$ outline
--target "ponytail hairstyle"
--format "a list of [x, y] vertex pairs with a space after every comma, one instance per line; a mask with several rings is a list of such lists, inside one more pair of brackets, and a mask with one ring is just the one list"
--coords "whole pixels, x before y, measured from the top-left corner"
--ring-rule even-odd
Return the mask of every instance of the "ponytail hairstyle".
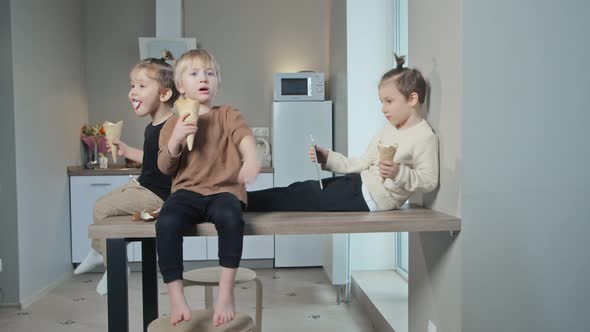
[[424, 103], [426, 95], [426, 89], [427, 85], [423, 76], [418, 69], [404, 67], [405, 61], [405, 56], [399, 56], [394, 53], [396, 67], [390, 70], [383, 75], [378, 86], [381, 86], [389, 82], [393, 82], [402, 95], [403, 95], [408, 99], [414, 91], [418, 96], [418, 100], [420, 104]]

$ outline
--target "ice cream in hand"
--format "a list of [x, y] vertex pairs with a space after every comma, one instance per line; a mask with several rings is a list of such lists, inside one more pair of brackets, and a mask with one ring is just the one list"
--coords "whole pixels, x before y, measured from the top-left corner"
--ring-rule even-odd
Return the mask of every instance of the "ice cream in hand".
[[[183, 118], [186, 113], [190, 114], [185, 120], [185, 122], [191, 122], [197, 124], [199, 108], [199, 104], [197, 101], [180, 96], [178, 100], [175, 102], [174, 107], [178, 112], [180, 117]], [[194, 142], [195, 134], [191, 134], [187, 136], [187, 144], [189, 151], [192, 151], [193, 146]]]
[[[379, 142], [378, 148], [379, 156], [379, 160], [382, 161], [393, 161], [395, 155], [397, 150], [398, 146], [397, 144], [389, 145], [383, 145]], [[382, 182], [386, 179], [382, 178]]]
[[109, 143], [113, 160], [115, 163], [117, 162], [118, 146], [111, 143], [115, 140], [119, 140], [121, 136], [122, 131], [123, 121], [120, 121], [116, 123], [112, 123], [106, 120], [103, 124], [104, 132], [105, 130], [105, 135]]

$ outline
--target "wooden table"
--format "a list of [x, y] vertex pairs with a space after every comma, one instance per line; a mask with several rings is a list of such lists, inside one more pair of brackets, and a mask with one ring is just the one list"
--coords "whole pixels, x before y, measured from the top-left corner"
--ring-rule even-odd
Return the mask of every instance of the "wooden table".
[[[278, 235], [395, 232], [461, 231], [461, 219], [433, 210], [413, 206], [397, 210], [381, 212], [290, 212], [244, 213], [245, 222], [244, 235]], [[107, 239], [108, 283], [108, 332], [129, 331], [128, 289], [126, 243], [140, 240], [142, 246], [143, 331], [147, 331], [148, 324], [158, 317], [157, 267], [156, 258], [155, 227], [154, 223], [135, 222], [130, 220], [129, 216], [107, 218], [108, 222], [89, 225], [89, 238]], [[210, 223], [196, 224], [193, 230], [184, 236], [213, 236], [217, 235], [214, 225]]]

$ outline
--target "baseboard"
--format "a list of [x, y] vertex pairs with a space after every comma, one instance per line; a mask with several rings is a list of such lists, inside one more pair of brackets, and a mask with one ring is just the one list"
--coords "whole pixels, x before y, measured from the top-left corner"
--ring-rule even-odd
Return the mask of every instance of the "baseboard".
[[18, 303], [0, 303], [0, 308], [19, 308], [22, 306]]
[[22, 309], [26, 308], [47, 294], [67, 280], [73, 277], [73, 271], [69, 271], [46, 287], [38, 291], [34, 294], [26, 298], [21, 300], [17, 306]]
[[352, 277], [351, 290], [352, 296], [366, 312], [376, 331], [381, 332], [395, 332], [395, 331], [378, 309], [369, 298], [363, 290], [356, 282]]

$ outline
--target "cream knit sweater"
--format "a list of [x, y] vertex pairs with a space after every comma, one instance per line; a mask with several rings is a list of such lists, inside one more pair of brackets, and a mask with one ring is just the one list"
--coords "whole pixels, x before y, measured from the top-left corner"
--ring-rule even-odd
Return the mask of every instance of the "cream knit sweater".
[[[341, 173], [360, 173], [363, 183], [380, 210], [388, 210], [400, 208], [415, 191], [428, 192], [434, 190], [438, 184], [439, 171], [438, 150], [438, 139], [425, 119], [410, 128], [398, 129], [387, 123], [371, 141], [364, 155], [358, 158], [349, 158], [337, 152], [329, 151], [327, 162], [323, 168], [332, 172]], [[400, 167], [399, 172], [393, 179], [389, 178], [382, 182], [379, 170], [379, 155], [377, 147], [379, 143], [386, 145], [398, 144], [398, 148], [394, 160]]]

